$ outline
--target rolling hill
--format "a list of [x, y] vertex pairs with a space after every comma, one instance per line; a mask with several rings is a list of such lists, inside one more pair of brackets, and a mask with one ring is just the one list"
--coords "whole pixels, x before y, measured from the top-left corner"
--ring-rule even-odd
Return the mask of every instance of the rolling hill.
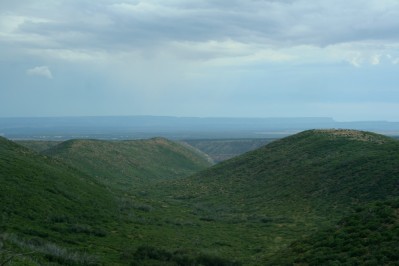
[[[188, 185], [199, 185], [204, 187], [191, 196], [198, 197], [211, 197], [218, 194], [227, 199], [240, 200], [244, 194], [251, 193], [251, 198], [260, 197], [265, 198], [270, 197], [272, 201], [277, 200], [298, 202], [321, 198], [326, 202], [349, 205], [364, 201], [379, 199], [389, 196], [395, 196], [399, 191], [397, 184], [399, 175], [399, 142], [388, 137], [368, 132], [345, 130], [310, 130], [282, 139], [273, 142], [259, 149], [221, 163], [192, 177], [184, 179]], [[322, 205], [315, 208], [322, 209]]]
[[182, 177], [187, 176], [204, 169], [211, 165], [207, 158], [200, 153], [179, 144], [163, 138], [154, 138], [147, 140], [115, 141], [93, 140], [71, 140], [63, 142], [43, 152], [43, 154], [59, 159], [77, 169], [102, 181], [103, 183], [121, 188], [125, 188], [140, 183], [146, 183], [150, 180], [168, 178]]
[[[129, 263], [131, 251], [148, 243], [165, 247], [170, 240], [176, 239], [175, 247], [191, 241], [186, 235], [197, 225], [187, 222], [186, 229], [180, 230], [178, 224], [185, 221], [181, 216], [181, 205], [168, 209], [164, 202], [153, 197], [155, 191], [142, 192], [140, 184], [150, 185], [153, 181], [187, 175], [207, 166], [209, 162], [193, 151], [173, 142], [158, 138], [145, 141], [117, 142], [72, 140], [61, 144], [50, 151], [54, 154], [56, 150], [59, 156], [42, 155], [2, 138], [0, 142], [0, 209], [2, 213], [0, 225], [0, 262], [3, 263], [9, 256], [16, 255], [13, 261], [13, 265], [125, 265]], [[182, 251], [178, 258], [197, 261], [224, 261], [217, 257], [191, 251]], [[101, 183], [101, 177], [108, 177], [110, 182]], [[132, 190], [126, 185], [136, 184]], [[62, 158], [60, 154], [67, 155], [68, 160]], [[130, 176], [131, 170], [136, 176]]]
[[28, 148], [39, 153], [48, 149], [61, 143], [63, 141], [55, 141], [37, 140], [15, 140], [14, 142], [20, 145]]
[[4, 250], [8, 252], [29, 253], [33, 251], [34, 255], [18, 258], [31, 265], [51, 261], [69, 264], [91, 263], [91, 256], [87, 255], [87, 251], [98, 253], [98, 249], [89, 248], [95, 242], [109, 233], [109, 226], [117, 221], [116, 202], [114, 197], [104, 186], [99, 184], [92, 178], [59, 162], [31, 151], [10, 141], [0, 137], [0, 208], [1, 212], [0, 227], [1, 256]]
[[161, 186], [168, 187], [169, 196], [178, 199], [182, 199], [197, 207], [195, 211], [200, 218], [214, 222], [240, 224], [252, 228], [258, 228], [251, 239], [253, 264], [264, 262], [265, 258], [299, 238], [326, 227], [330, 226], [352, 211], [355, 206], [378, 200], [397, 196], [399, 191], [399, 142], [384, 136], [368, 132], [345, 130], [309, 130], [271, 143], [259, 149], [221, 163], [189, 178], [174, 180]]
[[[51, 148], [42, 156], [3, 139], [1, 145], [1, 181], [2, 209], [8, 220], [2, 220], [3, 240], [7, 249], [21, 252], [32, 251], [25, 246], [15, 244], [33, 239], [55, 243], [63, 247], [97, 256], [100, 263], [143, 265], [238, 265], [267, 265], [301, 263], [314, 265], [326, 259], [331, 251], [343, 252], [347, 263], [353, 259], [353, 253], [363, 257], [363, 262], [375, 260], [388, 263], [394, 259], [396, 234], [377, 236], [378, 228], [396, 228], [399, 173], [399, 141], [384, 136], [368, 132], [348, 130], [309, 130], [268, 144], [258, 149], [218, 164], [192, 175], [188, 175], [209, 165], [205, 160], [178, 144], [160, 138], [136, 142], [112, 142], [88, 140], [71, 140]], [[329, 234], [334, 235], [331, 246], [338, 240], [350, 247], [355, 245], [354, 253], [333, 249], [322, 240]], [[369, 235], [369, 239], [379, 241], [382, 248], [377, 253], [369, 253], [373, 245], [360, 239], [350, 242], [351, 238]], [[40, 195], [44, 193], [42, 197], [59, 208], [32, 200], [25, 195]], [[34, 186], [28, 182], [19, 189], [18, 184], [25, 182], [24, 176], [34, 176], [38, 183]], [[55, 198], [46, 188], [55, 186], [60, 182]], [[68, 180], [78, 188], [72, 190], [62, 180]], [[61, 195], [75, 192], [69, 202]], [[40, 252], [38, 259], [50, 259]], [[372, 220], [370, 227], [361, 225]], [[18, 189], [27, 193], [17, 194]], [[51, 218], [54, 211], [57, 218]], [[20, 234], [25, 240], [19, 241]], [[53, 176], [63, 177], [56, 180]], [[379, 260], [382, 255], [387, 259]]]
[[[82, 156], [88, 160], [81, 165], [82, 171], [73, 166], [71, 161], [39, 154], [5, 139], [1, 139], [0, 148], [1, 153], [0, 186], [2, 219], [0, 225], [0, 260], [2, 264], [9, 255], [17, 255], [13, 260], [13, 265], [124, 265], [141, 260], [139, 255], [145, 251], [145, 244], [159, 247], [172, 247], [180, 252], [178, 256], [173, 255], [174, 260], [197, 261], [208, 265], [215, 261], [229, 263], [229, 260], [223, 259], [214, 254], [205, 253], [199, 249], [183, 249], [193, 241], [189, 236], [202, 222], [192, 221], [185, 213], [188, 208], [177, 202], [169, 205], [162, 199], [156, 198], [157, 192], [149, 188], [145, 193], [141, 189], [144, 184], [151, 186], [154, 181], [188, 174], [209, 162], [181, 145], [162, 139], [154, 139], [146, 141], [128, 142], [115, 148], [115, 143], [96, 141], [69, 141], [56, 147], [57, 151], [88, 152]], [[124, 156], [120, 155], [115, 157], [115, 153], [124, 152], [123, 146], [130, 153], [134, 150], [136, 158], [132, 161], [151, 168], [139, 171], [133, 182], [142, 179], [133, 190], [125, 189], [121, 193], [122, 186], [115, 185], [120, 180], [132, 184], [132, 180], [123, 180], [129, 176], [120, 175], [128, 164], [117, 164]], [[109, 185], [101, 184], [99, 176], [86, 174], [91, 173], [84, 168], [84, 164], [89, 165], [99, 159], [98, 165], [107, 165], [98, 168], [96, 174], [105, 176], [115, 170], [113, 183]], [[118, 166], [109, 170], [113, 162]], [[90, 154], [98, 156], [92, 158]]]

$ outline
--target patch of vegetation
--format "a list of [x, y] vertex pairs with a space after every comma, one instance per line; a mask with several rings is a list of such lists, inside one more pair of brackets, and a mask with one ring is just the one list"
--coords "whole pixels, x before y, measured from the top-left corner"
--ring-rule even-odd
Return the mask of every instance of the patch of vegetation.
[[61, 247], [57, 244], [46, 241], [40, 238], [31, 238], [29, 239], [20, 237], [14, 234], [9, 234], [5, 233], [5, 234], [0, 235], [0, 261], [1, 265], [41, 265], [45, 263], [49, 265], [69, 265], [73, 266], [86, 265], [98, 265], [100, 264], [97, 258], [84, 252], [78, 251], [74, 251]]
[[140, 246], [136, 250], [131, 257], [132, 261], [130, 265], [135, 266], [154, 266], [158, 265], [177, 266], [185, 266], [189, 265], [196, 266], [238, 266], [242, 264], [212, 255], [207, 254], [203, 254], [186, 250], [179, 250], [172, 252], [163, 249], [157, 248], [150, 246]]
[[382, 265], [396, 265], [399, 260], [399, 199], [395, 199], [368, 204], [361, 207], [357, 207], [354, 213], [342, 219], [334, 226], [317, 232], [304, 239], [297, 241], [292, 244], [285, 250], [276, 254], [274, 260], [264, 263], [274, 265]]
[[54, 141], [36, 140], [18, 140], [14, 142], [16, 143], [39, 153], [46, 150], [51, 148], [61, 143], [61, 141]]

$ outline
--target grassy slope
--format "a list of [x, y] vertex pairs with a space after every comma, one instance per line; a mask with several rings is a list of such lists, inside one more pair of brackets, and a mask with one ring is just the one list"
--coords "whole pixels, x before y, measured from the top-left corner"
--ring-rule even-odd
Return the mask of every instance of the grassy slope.
[[[165, 265], [164, 261], [174, 250], [179, 250], [178, 254], [202, 252], [213, 255], [238, 259], [246, 264], [255, 265], [262, 265], [275, 253], [285, 248], [295, 240], [312, 234], [323, 228], [327, 228], [349, 213], [352, 206], [397, 195], [398, 189], [397, 183], [399, 174], [399, 145], [397, 141], [376, 134], [353, 131], [326, 131], [308, 131], [277, 141], [257, 150], [219, 164], [192, 177], [167, 179], [155, 178], [150, 182], [137, 182], [136, 189], [126, 191], [119, 205], [121, 223], [115, 228], [109, 227], [107, 236], [103, 238], [103, 245], [109, 245], [111, 254], [120, 253], [125, 262], [134, 260], [156, 250], [156, 255], [152, 265]], [[152, 245], [140, 253], [138, 247], [143, 245]], [[101, 175], [108, 169], [101, 168]], [[119, 260], [114, 256], [113, 262]], [[90, 155], [99, 150], [95, 149]]]
[[271, 263], [275, 265], [384, 265], [396, 265], [399, 260], [399, 199], [391, 200], [379, 201], [356, 208], [354, 213], [344, 218], [333, 226], [315, 233], [303, 239], [296, 241], [287, 248], [277, 253], [274, 259]]
[[[173, 192], [167, 195], [176, 199], [182, 199], [196, 207], [195, 212], [202, 219], [207, 219], [215, 224], [235, 224], [236, 230], [247, 231], [248, 245], [245, 250], [235, 254], [256, 264], [299, 237], [304, 236], [322, 227], [328, 226], [350, 211], [352, 206], [398, 194], [399, 164], [399, 143], [393, 139], [372, 133], [345, 130], [337, 131], [321, 130], [317, 131], [311, 130], [276, 141], [257, 150], [219, 164], [192, 177], [170, 181], [162, 186]], [[238, 244], [232, 243], [238, 250]]]
[[[0, 245], [5, 244], [5, 252], [20, 253], [35, 251], [35, 255], [22, 256], [27, 261], [37, 260], [42, 263], [52, 259], [60, 264], [75, 265], [83, 264], [70, 258], [84, 258], [88, 252], [87, 265], [94, 253], [102, 263], [124, 265], [133, 260], [129, 254], [138, 247], [144, 244], [150, 244], [162, 247], [166, 246], [181, 249], [189, 245], [191, 240], [188, 236], [198, 229], [198, 224], [186, 218], [180, 205], [169, 209], [162, 199], [157, 199], [151, 188], [143, 192], [139, 182], [131, 189], [124, 189], [122, 193], [115, 184], [132, 184], [129, 173], [136, 170], [133, 181], [143, 181], [147, 185], [158, 179], [187, 175], [209, 164], [206, 160], [182, 146], [163, 139], [154, 139], [146, 141], [124, 142], [80, 141], [68, 141], [55, 148], [60, 154], [72, 159], [66, 162], [74, 166], [64, 164], [60, 155], [57, 159], [40, 155], [5, 139], [1, 139], [1, 166], [0, 171], [1, 183], [0, 190], [2, 219], [0, 225]], [[100, 177], [110, 177], [110, 186], [95, 184]], [[198, 252], [184, 251], [191, 258], [196, 258]], [[50, 257], [49, 250], [61, 254], [58, 258]], [[0, 247], [0, 263], [5, 253]], [[38, 246], [31, 246], [32, 238]], [[181, 230], [182, 222], [186, 227]], [[63, 251], [66, 247], [72, 251]], [[76, 250], [83, 253], [75, 254]], [[82, 171], [77, 170], [81, 166]], [[95, 175], [91, 177], [87, 173]]]
[[[98, 253], [99, 249], [88, 248], [109, 233], [109, 226], [116, 227], [114, 224], [117, 220], [116, 206], [114, 196], [103, 186], [98, 184], [91, 178], [61, 163], [40, 155], [3, 138], [0, 138], [0, 208], [1, 212], [0, 231], [11, 233], [11, 236], [6, 234], [2, 236], [8, 244], [8, 248], [19, 252], [36, 251], [35, 255], [40, 262], [44, 255], [55, 260], [64, 260], [59, 256], [53, 255], [63, 247], [70, 247], [74, 249], [84, 249], [91, 252]], [[57, 245], [61, 248], [55, 247], [50, 251], [49, 245]]]
[[119, 187], [125, 187], [134, 184], [146, 182], [150, 179], [169, 178], [187, 176], [205, 168], [211, 165], [204, 157], [181, 145], [162, 138], [155, 138], [148, 140], [122, 141], [78, 140], [72, 140], [64, 142], [44, 152], [44, 154], [61, 159], [68, 164], [87, 174], [91, 175], [99, 179], [106, 184], [119, 185]]
[[[123, 221], [117, 229], [120, 243], [111, 243], [123, 254], [122, 259], [131, 260], [135, 249], [143, 245], [147, 245], [170, 250], [178, 250], [184, 253], [195, 254], [199, 252], [216, 256], [220, 255], [219, 251], [214, 252], [213, 244], [217, 235], [221, 233], [228, 234], [231, 227], [223, 224], [217, 228], [209, 227], [207, 221], [198, 220], [198, 217], [190, 213], [192, 207], [179, 200], [168, 200], [162, 197], [162, 193], [156, 188], [160, 181], [167, 179], [172, 179], [189, 175], [209, 166], [209, 161], [197, 153], [179, 144], [160, 138], [147, 140], [133, 141], [115, 141], [77, 140], [67, 141], [45, 152], [48, 156], [53, 156], [73, 167], [93, 176], [108, 186], [112, 191], [116, 191], [119, 211]], [[196, 236], [199, 231], [203, 231], [198, 234], [204, 237]]]

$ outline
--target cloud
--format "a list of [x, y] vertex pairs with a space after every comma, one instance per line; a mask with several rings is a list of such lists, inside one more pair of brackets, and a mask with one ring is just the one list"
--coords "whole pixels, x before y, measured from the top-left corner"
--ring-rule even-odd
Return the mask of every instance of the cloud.
[[53, 77], [51, 71], [48, 66], [38, 66], [27, 70], [27, 72], [26, 73], [31, 76], [36, 76], [43, 77], [48, 79], [52, 79]]
[[391, 0], [370, 0], [366, 2], [359, 0], [329, 0], [312, 3], [306, 0], [255, 0], [213, 1], [207, 0], [189, 1], [177, 0], [169, 1], [149, 0], [145, 1], [99, 0], [94, 3], [88, 0], [74, 1], [57, 0], [59, 1], [45, 1], [41, 4], [27, 1], [22, 5], [6, 2], [0, 6], [4, 11], [0, 13], [0, 47], [15, 49], [15, 54], [28, 55], [51, 60], [74, 62], [91, 62], [95, 64], [108, 64], [121, 59], [120, 55], [130, 55], [139, 65], [142, 60], [170, 57], [195, 64], [207, 62], [211, 65], [224, 66], [228, 65], [235, 66], [273, 62], [317, 63], [326, 64], [333, 62], [347, 62], [354, 66], [382, 64], [381, 59], [390, 54], [394, 59], [399, 57], [399, 40], [396, 30], [399, 26], [399, 2]]
[[[169, 1], [149, 0], [145, 1], [101, 0], [94, 2], [86, 0], [76, 1], [59, 0], [38, 2], [23, 1], [24, 4], [15, 4], [11, 1], [7, 1], [0, 5], [4, 11], [0, 13], [0, 46], [15, 47], [17, 54], [78, 63], [91, 61], [96, 64], [119, 60], [121, 54], [133, 55], [139, 65], [141, 59], [149, 57], [163, 59], [165, 54], [186, 62], [199, 63], [208, 62], [212, 65], [224, 65], [238, 66], [265, 62], [326, 63], [344, 61], [356, 66], [382, 63], [379, 59], [390, 53], [394, 59], [399, 56], [397, 46], [399, 39], [396, 30], [399, 26], [399, 2], [392, 0], [370, 0], [366, 2], [359, 0], [331, 0], [312, 2], [305, 0], [252, 0], [216, 1], [204, 0], [192, 1], [174, 0]], [[381, 43], [391, 44], [391, 48], [381, 47]]]
[[[327, 92], [330, 99], [339, 94], [337, 101], [360, 94], [368, 88], [372, 93], [380, 88], [392, 88], [398, 83], [397, 72], [399, 65], [399, 19], [399, 0], [326, 0], [320, 1], [298, 0], [167, 0], [45, 0], [39, 1], [21, 0], [17, 1], [3, 0], [0, 4], [0, 67], [4, 68], [2, 79], [7, 78], [11, 88], [25, 85], [20, 75], [26, 71], [25, 80], [34, 75], [51, 80], [53, 74], [48, 66], [55, 67], [64, 74], [57, 77], [57, 84], [47, 82], [49, 86], [57, 86], [71, 95], [79, 95], [70, 91], [90, 91], [90, 97], [105, 98], [113, 97], [126, 102], [126, 111], [131, 109], [130, 99], [140, 99], [142, 107], [135, 109], [142, 113], [149, 113], [154, 106], [164, 106], [158, 112], [167, 113], [169, 109], [164, 102], [178, 101], [197, 106], [206, 105], [209, 97], [215, 97], [215, 114], [232, 102], [238, 106], [248, 97], [248, 103], [242, 110], [250, 107], [254, 99], [260, 101], [258, 111], [262, 110], [265, 103], [302, 102], [309, 98], [322, 101]], [[383, 93], [364, 94], [373, 99], [379, 94], [387, 101], [399, 99]], [[265, 109], [264, 116], [273, 113], [270, 109]], [[38, 64], [48, 65], [25, 69]], [[234, 107], [225, 109], [227, 114], [232, 111]], [[373, 77], [377, 82], [368, 82]], [[176, 114], [182, 109], [176, 107]]]
[[[228, 1], [181, 1], [98, 1], [94, 4], [83, 1], [57, 1], [58, 5], [34, 5], [30, 7], [31, 13], [16, 16], [14, 25], [18, 25], [18, 33], [50, 36], [56, 42], [83, 49], [105, 47], [112, 48], [124, 46], [144, 49], [168, 42], [197, 42], [222, 41], [228, 39], [238, 42], [274, 45], [275, 47], [304, 45], [325, 46], [333, 44], [367, 40], [398, 40], [395, 33], [399, 25], [399, 5], [398, 1], [382, 0], [370, 0], [366, 2], [358, 0], [348, 1], [341, 0], [310, 2], [306, 0], [280, 1], [246, 1], [242, 0]], [[21, 17], [29, 18], [21, 21]], [[8, 26], [8, 30], [16, 28]]]

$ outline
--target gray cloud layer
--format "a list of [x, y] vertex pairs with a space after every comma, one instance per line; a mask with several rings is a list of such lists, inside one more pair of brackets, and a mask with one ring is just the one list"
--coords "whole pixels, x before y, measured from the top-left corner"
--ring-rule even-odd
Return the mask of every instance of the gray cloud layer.
[[49, 43], [36, 43], [36, 45], [51, 46], [55, 48], [62, 47], [118, 49], [125, 47], [133, 47], [144, 49], [149, 46], [161, 45], [165, 42], [205, 42], [210, 40], [221, 41], [228, 39], [243, 43], [255, 43], [274, 46], [286, 46], [305, 45], [326, 46], [332, 44], [365, 41], [385, 41], [396, 42], [399, 38], [399, 2], [387, 0], [317, 1], [298, 0], [286, 1], [249, 1], [238, 0], [234, 1], [191, 1], [25, 1], [8, 1], [0, 3], [1, 15], [17, 20], [13, 34], [31, 35], [45, 39]]

